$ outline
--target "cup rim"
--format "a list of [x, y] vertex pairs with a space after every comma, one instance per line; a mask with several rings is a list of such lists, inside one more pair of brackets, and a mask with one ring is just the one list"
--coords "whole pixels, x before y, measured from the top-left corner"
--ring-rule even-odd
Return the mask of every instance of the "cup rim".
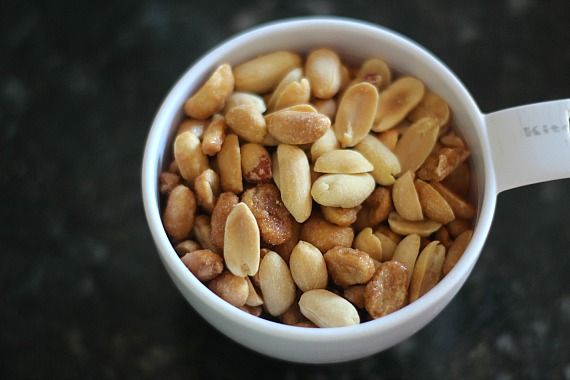
[[[496, 186], [494, 170], [482, 113], [466, 88], [450, 69], [428, 50], [412, 40], [391, 29], [364, 21], [340, 17], [319, 16], [283, 19], [262, 24], [241, 32], [217, 45], [196, 60], [178, 79], [168, 93], [158, 110], [151, 126], [145, 145], [142, 169], [142, 195], [146, 219], [161, 260], [170, 274], [196, 299], [242, 326], [277, 338], [309, 340], [319, 342], [332, 342], [341, 339], [357, 339], [372, 334], [376, 334], [410, 322], [423, 313], [429, 313], [430, 309], [447, 297], [452, 298], [460, 289], [476, 263], [490, 229], [496, 202]], [[253, 316], [231, 305], [217, 296], [191, 274], [178, 257], [163, 228], [159, 207], [158, 178], [160, 171], [159, 159], [160, 155], [159, 142], [164, 136], [169, 134], [168, 120], [182, 111], [174, 106], [177, 99], [199, 67], [217, 61], [229, 47], [256, 38], [269, 30], [297, 27], [321, 27], [333, 24], [336, 27], [365, 29], [370, 32], [397, 40], [423, 57], [424, 61], [435, 66], [446, 76], [447, 82], [460, 91], [470, 110], [476, 112], [478, 119], [477, 134], [482, 151], [484, 168], [484, 189], [480, 199], [478, 217], [471, 242], [456, 266], [433, 288], [419, 299], [397, 311], [381, 318], [352, 326], [320, 329], [309, 329], [286, 325]], [[183, 292], [185, 298], [191, 296]], [[441, 310], [435, 310], [436, 315]]]

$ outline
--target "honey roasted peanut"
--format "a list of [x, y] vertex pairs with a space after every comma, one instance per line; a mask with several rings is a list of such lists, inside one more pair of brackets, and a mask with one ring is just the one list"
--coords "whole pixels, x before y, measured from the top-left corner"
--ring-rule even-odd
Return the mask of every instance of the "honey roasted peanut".
[[181, 257], [182, 261], [195, 276], [201, 281], [206, 282], [211, 280], [218, 276], [224, 270], [223, 260], [221, 256], [209, 250], [196, 250], [191, 252], [190, 252]]
[[401, 308], [406, 304], [407, 296], [407, 269], [401, 263], [394, 261], [388, 261], [381, 264], [374, 274], [372, 278], [367, 284], [364, 293], [364, 300], [366, 309], [372, 318], [378, 318], [391, 313]]
[[325, 252], [324, 257], [329, 273], [334, 283], [344, 287], [359, 284], [364, 284], [368, 282], [374, 273], [375, 269], [374, 264], [370, 256], [365, 252], [355, 249], [343, 247], [335, 247]]
[[181, 240], [187, 237], [194, 225], [196, 209], [196, 202], [194, 194], [190, 189], [183, 185], [178, 185], [170, 192], [163, 216], [163, 224], [168, 235], [175, 240]]
[[351, 227], [341, 227], [328, 222], [318, 215], [314, 215], [302, 225], [301, 234], [301, 240], [308, 242], [315, 246], [322, 252], [326, 252], [332, 248], [337, 246], [346, 247], [351, 247], [354, 237], [354, 233]]

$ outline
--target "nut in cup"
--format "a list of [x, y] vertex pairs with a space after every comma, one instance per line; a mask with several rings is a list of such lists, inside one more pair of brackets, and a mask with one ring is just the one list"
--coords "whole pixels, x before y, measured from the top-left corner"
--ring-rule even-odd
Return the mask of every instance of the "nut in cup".
[[[474, 267], [490, 229], [498, 193], [518, 186], [570, 176], [570, 145], [569, 122], [570, 99], [527, 105], [483, 115], [467, 90], [456, 76], [433, 55], [412, 41], [388, 29], [358, 21], [334, 18], [303, 18], [280, 21], [258, 27], [237, 36], [218, 46], [197, 61], [178, 81], [167, 96], [154, 119], [146, 144], [142, 170], [143, 199], [147, 220], [161, 260], [176, 286], [196, 311], [219, 330], [238, 343], [263, 354], [286, 360], [311, 363], [339, 362], [364, 357], [388, 348], [402, 341], [430, 322], [451, 300], [460, 289]], [[276, 323], [245, 313], [215, 295], [191, 273], [179, 258], [167, 236], [161, 218], [159, 184], [159, 174], [169, 163], [171, 145], [187, 99], [196, 92], [216, 67], [225, 62], [236, 65], [257, 56], [279, 50], [287, 50], [304, 54], [319, 47], [331, 48], [342, 57], [359, 61], [372, 57], [380, 57], [398, 71], [420, 79], [434, 92], [447, 101], [453, 113], [455, 125], [470, 147], [475, 190], [478, 200], [476, 222], [471, 241], [453, 269], [432, 289], [416, 301], [384, 317], [356, 325], [337, 328], [303, 328]]]

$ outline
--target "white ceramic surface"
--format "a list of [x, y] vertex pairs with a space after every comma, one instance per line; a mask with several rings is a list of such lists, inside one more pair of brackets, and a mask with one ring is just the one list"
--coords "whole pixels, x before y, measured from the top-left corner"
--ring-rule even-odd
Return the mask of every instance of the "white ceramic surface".
[[[302, 18], [271, 23], [240, 34], [215, 48], [194, 64], [179, 80], [169, 93], [155, 117], [147, 140], [142, 169], [142, 183], [143, 199], [147, 220], [160, 257], [169, 274], [180, 291], [192, 306], [211, 324], [232, 339], [258, 352], [281, 359], [311, 363], [336, 362], [359, 358], [376, 353], [402, 341], [426, 325], [444, 308], [460, 289], [476, 263], [490, 228], [498, 192], [521, 185], [570, 176], [570, 139], [568, 129], [569, 99], [514, 108], [484, 116], [466, 89], [450, 70], [429, 52], [403, 36], [381, 27], [358, 21], [335, 18]], [[311, 329], [288, 326], [254, 317], [230, 305], [213, 294], [187, 270], [172, 247], [162, 226], [159, 207], [158, 176], [169, 156], [168, 151], [177, 124], [182, 119], [182, 104], [220, 63], [236, 64], [263, 53], [281, 49], [303, 52], [322, 45], [338, 51], [345, 59], [361, 60], [372, 57], [381, 57], [397, 71], [418, 77], [430, 88], [447, 100], [452, 110], [455, 123], [471, 147], [475, 181], [479, 200], [477, 221], [472, 241], [457, 265], [438, 285], [417, 301], [388, 316], [356, 326], [324, 329]]]

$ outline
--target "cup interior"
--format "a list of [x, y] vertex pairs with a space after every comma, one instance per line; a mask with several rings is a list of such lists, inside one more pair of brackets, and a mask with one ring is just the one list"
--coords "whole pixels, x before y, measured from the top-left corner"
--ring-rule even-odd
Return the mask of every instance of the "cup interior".
[[[451, 299], [459, 289], [475, 264], [490, 226], [495, 203], [494, 174], [482, 116], [470, 94], [450, 70], [431, 54], [410, 40], [392, 31], [373, 25], [348, 20], [311, 18], [277, 22], [241, 34], [215, 48], [196, 63], [183, 75], [172, 89], [157, 114], [148, 137], [143, 167], [143, 195], [148, 222], [163, 263], [183, 294], [200, 313], [211, 315], [213, 308], [219, 315], [212, 321], [217, 327], [231, 337], [257, 350], [256, 344], [223, 329], [224, 318], [230, 318], [245, 328], [274, 337], [285, 339], [311, 339], [322, 342], [339, 342], [346, 339], [378, 333], [409, 324], [398, 339], [408, 336], [431, 320]], [[479, 213], [473, 239], [463, 256], [454, 269], [432, 290], [415, 302], [388, 316], [356, 326], [337, 329], [305, 329], [282, 325], [250, 316], [219, 299], [186, 270], [170, 244], [161, 223], [158, 187], [158, 175], [171, 159], [170, 147], [178, 124], [183, 117], [182, 107], [187, 97], [197, 90], [216, 66], [226, 62], [234, 65], [261, 54], [277, 50], [290, 50], [303, 53], [318, 47], [328, 47], [338, 52], [344, 60], [356, 62], [375, 57], [383, 58], [391, 68], [400, 73], [417, 77], [448, 102], [452, 111], [453, 124], [465, 138], [472, 152], [471, 160]], [[368, 347], [368, 354], [388, 346], [377, 345]], [[384, 342], [393, 344], [398, 341], [395, 337]], [[293, 356], [273, 355], [288, 359]], [[331, 361], [323, 357], [321, 361]]]

